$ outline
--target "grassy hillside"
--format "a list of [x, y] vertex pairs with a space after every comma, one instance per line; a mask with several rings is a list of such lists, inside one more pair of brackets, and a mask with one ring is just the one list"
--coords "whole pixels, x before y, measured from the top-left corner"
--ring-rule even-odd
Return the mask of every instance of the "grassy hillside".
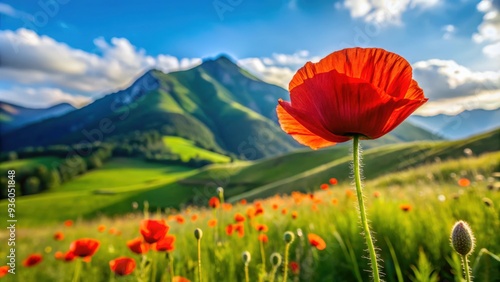
[[202, 159], [210, 160], [214, 163], [226, 163], [230, 161], [230, 157], [198, 147], [195, 145], [193, 141], [184, 138], [173, 136], [166, 136], [163, 138], [164, 144], [169, 148], [172, 153], [179, 155], [181, 159], [186, 161], [192, 158], [198, 157]]
[[[350, 163], [351, 157], [347, 145], [328, 149], [315, 151], [303, 150], [282, 156], [255, 162], [242, 162], [212, 165], [199, 170], [176, 166], [172, 167], [130, 159], [114, 159], [106, 163], [103, 168], [89, 172], [85, 175], [64, 184], [55, 192], [18, 198], [19, 214], [25, 221], [37, 225], [43, 217], [43, 222], [62, 220], [67, 217], [78, 217], [91, 218], [101, 213], [108, 214], [119, 214], [127, 211], [133, 202], [141, 203], [148, 200], [152, 209], [183, 206], [189, 204], [204, 204], [215, 191], [218, 186], [224, 186], [229, 202], [234, 202], [243, 198], [251, 200], [294, 191], [310, 191], [334, 176], [341, 182], [350, 182]], [[483, 135], [460, 141], [419, 142], [385, 146], [366, 150], [363, 155], [365, 167], [364, 173], [367, 180], [425, 165], [464, 157], [464, 149], [469, 148], [477, 155], [500, 150], [498, 143], [500, 136], [500, 129]], [[483, 161], [489, 169], [499, 169], [500, 156], [497, 152], [486, 156], [489, 161]], [[1, 201], [0, 207], [5, 206], [7, 201]]]
[[39, 165], [43, 165], [50, 169], [51, 168], [55, 168], [60, 163], [61, 159], [56, 157], [35, 157], [37, 158], [23, 159], [17, 160], [0, 163], [0, 170], [19, 169], [23, 168], [24, 169], [28, 169], [33, 168]]

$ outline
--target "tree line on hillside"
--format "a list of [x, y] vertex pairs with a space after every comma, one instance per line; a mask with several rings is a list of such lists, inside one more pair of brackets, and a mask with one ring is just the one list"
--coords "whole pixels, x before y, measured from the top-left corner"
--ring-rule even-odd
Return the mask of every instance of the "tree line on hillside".
[[[161, 133], [156, 130], [142, 132], [136, 131], [131, 133], [114, 136], [105, 142], [83, 143], [76, 145], [56, 145], [44, 147], [28, 147], [17, 151], [13, 151], [0, 154], [0, 161], [4, 162], [42, 157], [56, 157], [49, 163], [34, 164], [29, 162], [25, 165], [16, 167], [16, 185], [17, 195], [27, 195], [39, 193], [49, 189], [53, 189], [70, 180], [91, 170], [100, 168], [110, 157], [129, 157], [142, 159], [146, 161], [170, 165], [180, 165], [198, 168], [214, 163], [210, 160], [203, 159], [198, 156], [185, 160], [181, 159], [179, 155], [173, 153], [163, 142]], [[7, 178], [1, 178], [0, 183], [3, 187], [7, 187]], [[6, 189], [2, 189], [0, 195], [2, 199], [7, 197]], [[0, 170], [1, 175], [7, 175], [7, 170], [12, 169], [7, 167]], [[231, 160], [235, 159], [231, 155]]]

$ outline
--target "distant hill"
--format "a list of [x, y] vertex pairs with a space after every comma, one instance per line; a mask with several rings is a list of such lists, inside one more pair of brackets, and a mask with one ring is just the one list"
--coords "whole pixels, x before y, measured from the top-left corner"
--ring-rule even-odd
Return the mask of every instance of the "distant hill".
[[4, 133], [19, 128], [28, 124], [32, 123], [53, 117], [60, 116], [76, 109], [70, 103], [63, 103], [59, 104], [46, 108], [30, 108], [24, 107], [10, 103], [0, 101], [0, 133]]
[[[2, 135], [2, 150], [12, 150], [30, 146], [44, 146], [56, 144], [70, 144], [101, 141], [114, 136], [136, 131], [157, 130], [162, 136], [176, 136], [193, 141], [196, 146], [210, 151], [232, 155], [240, 159], [254, 160], [285, 153], [302, 146], [279, 128], [275, 111], [278, 98], [288, 99], [289, 93], [283, 88], [264, 82], [238, 66], [224, 55], [214, 59], [205, 60], [201, 65], [191, 69], [167, 74], [157, 70], [150, 70], [137, 79], [132, 85], [125, 89], [105, 96], [82, 108], [68, 113], [64, 116], [35, 123]], [[441, 137], [408, 123], [404, 123], [391, 133], [370, 144], [379, 145], [420, 140], [435, 140]]]
[[487, 110], [477, 109], [475, 110], [465, 111], [457, 115], [452, 116], [441, 114], [434, 116], [421, 116], [415, 115], [410, 117], [409, 121], [420, 127], [449, 139], [459, 139], [468, 137], [500, 127], [500, 109], [492, 110]]

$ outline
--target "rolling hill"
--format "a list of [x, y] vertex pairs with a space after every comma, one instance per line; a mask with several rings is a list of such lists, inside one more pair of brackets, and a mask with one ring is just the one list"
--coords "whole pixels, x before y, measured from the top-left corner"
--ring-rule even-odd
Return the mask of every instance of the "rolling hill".
[[[196, 204], [205, 205], [218, 186], [224, 186], [227, 200], [231, 203], [243, 198], [251, 200], [294, 191], [311, 191], [332, 177], [336, 177], [340, 183], [350, 182], [349, 171], [351, 156], [349, 146], [338, 146], [316, 151], [300, 150], [284, 155], [257, 161], [210, 165], [201, 169], [195, 169], [182, 166], [168, 166], [127, 158], [113, 158], [101, 168], [88, 173], [62, 185], [57, 189], [36, 195], [24, 196], [17, 199], [16, 203], [19, 207], [18, 216], [33, 225], [53, 221], [61, 221], [68, 218], [94, 218], [102, 214], [112, 215], [128, 213], [133, 202], [141, 204], [148, 200], [151, 209], [177, 207]], [[482, 163], [477, 164], [488, 172], [500, 170], [500, 130], [491, 132], [460, 141], [429, 141], [395, 144], [368, 149], [363, 154], [365, 167], [364, 174], [368, 181], [407, 171], [411, 168], [427, 167], [431, 164], [448, 163], [453, 165], [455, 159], [465, 158], [464, 149], [469, 147]], [[432, 172], [424, 169], [421, 174], [426, 177]], [[0, 209], [6, 205], [7, 201], [1, 200]], [[447, 178], [451, 172], [440, 172]], [[387, 183], [386, 179], [375, 183]], [[384, 184], [378, 187], [382, 189], [388, 186]], [[465, 168], [470, 163], [464, 162]]]
[[37, 109], [24, 107], [10, 103], [0, 101], [0, 133], [4, 133], [16, 129], [20, 128], [31, 123], [54, 117], [60, 116], [71, 111], [76, 110], [71, 104], [65, 103], [58, 104], [47, 108], [43, 108]]
[[[288, 98], [288, 93], [285, 89], [263, 82], [237, 65], [224, 55], [214, 59], [205, 60], [201, 65], [191, 69], [167, 74], [157, 70], [148, 71], [136, 80], [129, 88], [107, 95], [87, 106], [54, 118], [30, 124], [22, 128], [2, 134], [2, 151], [15, 150], [25, 147], [47, 146], [57, 144], [83, 144], [89, 142], [102, 141], [114, 136], [119, 136], [130, 132], [155, 130], [164, 136], [176, 136], [192, 141], [195, 146], [217, 153], [228, 154], [240, 159], [252, 160], [274, 156], [297, 149], [300, 145], [280, 129], [276, 119], [275, 109], [279, 98]], [[440, 137], [410, 123], [403, 123], [390, 134], [371, 144], [379, 145], [420, 140], [438, 140]]]

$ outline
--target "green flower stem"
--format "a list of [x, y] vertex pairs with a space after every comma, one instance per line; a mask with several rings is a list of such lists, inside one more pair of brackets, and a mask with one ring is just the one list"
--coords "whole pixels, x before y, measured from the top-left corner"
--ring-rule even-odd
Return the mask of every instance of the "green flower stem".
[[260, 249], [262, 260], [262, 271], [265, 275], [266, 271], [266, 263], [265, 254], [264, 245], [263, 241], [259, 240], [260, 244]]
[[361, 219], [361, 222], [370, 256], [371, 261], [371, 265], [373, 278], [375, 282], [380, 282], [380, 277], [378, 265], [377, 257], [369, 225], [367, 219], [362, 188], [361, 182], [360, 161], [360, 155], [359, 136], [354, 136], [353, 141], [353, 171], [354, 175], [355, 183], [360, 215]]
[[75, 262], [75, 269], [74, 276], [72, 281], [74, 282], [78, 282], [79, 280], [82, 268], [82, 263], [81, 259], [77, 258]]
[[201, 266], [202, 268], [201, 261], [201, 238], [199, 239], [197, 239], [198, 257], [198, 272], [199, 282], [202, 282], [202, 271]]
[[466, 255], [462, 255], [462, 262], [463, 260], [464, 269], [466, 280], [467, 282], [471, 282], [471, 278], [470, 273], [468, 259]]
[[288, 273], [289, 255], [289, 250], [291, 243], [286, 243], [285, 249], [284, 260], [284, 271], [283, 280], [281, 281], [286, 282], [287, 280]]
[[248, 282], [249, 282], [249, 270], [248, 263], [245, 263], [244, 265], [245, 277], [245, 281]]

